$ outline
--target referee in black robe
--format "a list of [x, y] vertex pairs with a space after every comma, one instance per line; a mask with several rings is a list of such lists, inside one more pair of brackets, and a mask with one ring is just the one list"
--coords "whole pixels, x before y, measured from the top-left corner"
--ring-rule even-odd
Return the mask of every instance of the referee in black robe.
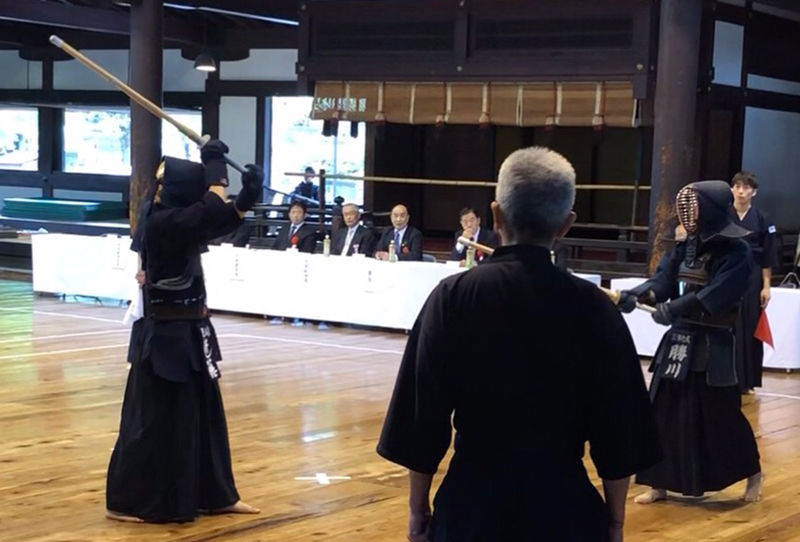
[[[563, 236], [574, 221], [575, 172], [565, 158], [542, 147], [516, 151], [503, 163], [492, 211], [503, 244], [482, 266], [443, 280], [429, 297], [410, 334], [378, 446], [379, 455], [410, 470], [410, 540], [440, 542], [520, 542], [524, 541], [601, 542], [621, 540], [626, 496], [631, 474], [660, 460], [660, 450], [639, 359], [627, 327], [616, 306], [594, 285], [558, 269], [551, 262], [550, 252], [554, 239]], [[455, 428], [455, 453], [431, 507], [429, 493], [432, 479], [448, 449]], [[589, 480], [583, 460], [587, 441], [593, 462], [604, 482], [605, 501]]]
[[258, 513], [256, 509], [240, 501], [233, 478], [226, 420], [218, 382], [220, 354], [216, 336], [206, 310], [206, 296], [200, 258], [208, 241], [234, 231], [261, 194], [264, 174], [260, 168], [251, 165], [242, 177], [242, 189], [234, 202], [226, 202], [227, 172], [223, 156], [228, 150], [223, 142], [211, 141], [202, 148], [203, 165], [166, 157], [146, 205], [132, 248], [140, 253], [145, 274], [144, 296], [144, 317], [134, 324], [128, 357], [131, 365], [124, 396], [119, 434], [109, 465], [106, 497], [107, 517], [125, 522], [190, 522], [202, 512]]

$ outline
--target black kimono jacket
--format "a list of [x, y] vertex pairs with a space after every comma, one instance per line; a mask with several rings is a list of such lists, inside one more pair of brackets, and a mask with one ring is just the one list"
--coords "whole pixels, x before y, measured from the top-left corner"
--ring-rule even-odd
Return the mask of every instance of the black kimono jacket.
[[435, 473], [448, 449], [455, 426], [455, 454], [434, 503], [432, 540], [453, 542], [550, 540], [562, 542], [607, 540], [608, 520], [605, 503], [590, 482], [582, 462], [586, 441], [591, 444], [591, 456], [602, 478], [621, 479], [660, 460], [660, 451], [640, 364], [627, 326], [613, 303], [595, 285], [556, 269], [551, 263], [548, 249], [520, 245], [500, 248], [484, 265], [444, 280], [430, 295], [409, 337], [377, 452], [390, 461], [422, 473]]
[[744, 218], [740, 220], [735, 208], [731, 207], [730, 215], [733, 223], [748, 230], [752, 233], [744, 238], [750, 247], [756, 269], [760, 273], [760, 269], [777, 268], [778, 262], [776, 235], [777, 231], [775, 226], [764, 213], [755, 207], [751, 207]]

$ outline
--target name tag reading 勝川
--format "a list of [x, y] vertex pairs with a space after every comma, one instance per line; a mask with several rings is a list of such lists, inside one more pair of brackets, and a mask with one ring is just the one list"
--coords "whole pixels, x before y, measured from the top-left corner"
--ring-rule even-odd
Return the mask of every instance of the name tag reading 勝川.
[[679, 381], [685, 381], [691, 363], [694, 334], [683, 331], [670, 331], [665, 344], [664, 356], [662, 360], [662, 377]]

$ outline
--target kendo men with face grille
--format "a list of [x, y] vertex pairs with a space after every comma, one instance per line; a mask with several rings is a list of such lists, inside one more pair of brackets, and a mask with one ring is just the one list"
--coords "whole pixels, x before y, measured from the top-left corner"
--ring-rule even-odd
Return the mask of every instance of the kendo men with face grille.
[[135, 323], [128, 357], [131, 367], [125, 392], [119, 435], [110, 461], [107, 483], [107, 516], [112, 519], [135, 522], [185, 522], [194, 520], [201, 513], [258, 513], [256, 509], [241, 502], [234, 483], [224, 409], [218, 383], [220, 352], [207, 310], [201, 255], [209, 241], [234, 231], [261, 195], [264, 175], [260, 167], [249, 165], [242, 177], [242, 188], [234, 202], [226, 202], [227, 170], [224, 154], [229, 150], [223, 142], [211, 140], [201, 151], [203, 164], [166, 157], [144, 204], [146, 209], [132, 246], [141, 256], [145, 279], [143, 287], [144, 317]]
[[759, 501], [763, 479], [754, 433], [742, 412], [734, 354], [734, 328], [741, 302], [749, 287], [749, 279], [754, 263], [747, 243], [741, 239], [750, 232], [730, 222], [730, 210], [733, 200], [728, 184], [721, 181], [704, 181], [691, 184], [682, 189], [677, 198], [678, 217], [688, 236], [662, 260], [654, 276], [636, 289], [623, 293], [620, 305], [625, 312], [632, 311], [636, 301], [655, 304], [654, 321], [670, 327], [658, 348], [651, 369], [653, 373], [650, 394], [664, 450], [664, 459], [657, 465], [638, 473], [636, 482], [653, 488], [635, 499], [642, 505], [665, 499], [668, 490], [692, 497], [723, 489], [747, 478], [744, 501]]

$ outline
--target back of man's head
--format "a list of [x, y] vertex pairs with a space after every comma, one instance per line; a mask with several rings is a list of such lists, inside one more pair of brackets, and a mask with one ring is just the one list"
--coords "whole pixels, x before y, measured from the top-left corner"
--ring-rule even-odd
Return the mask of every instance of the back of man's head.
[[505, 237], [512, 242], [549, 242], [561, 230], [568, 218], [575, 202], [575, 172], [573, 166], [561, 155], [544, 147], [532, 147], [515, 151], [505, 160], [500, 169], [498, 183], [496, 190], [496, 200], [505, 219]]

